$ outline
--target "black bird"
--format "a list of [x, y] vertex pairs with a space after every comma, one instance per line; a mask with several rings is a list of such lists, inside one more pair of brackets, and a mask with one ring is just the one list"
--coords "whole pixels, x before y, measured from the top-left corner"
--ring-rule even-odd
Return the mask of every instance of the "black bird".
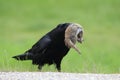
[[38, 69], [40, 69], [41, 70], [45, 63], [46, 64], [50, 64], [48, 65], [55, 64], [58, 71], [60, 72], [61, 70], [61, 62], [63, 58], [68, 52], [71, 49], [69, 48], [73, 48], [79, 53], [80, 53], [79, 49], [75, 46], [76, 41], [80, 42], [81, 44], [83, 40], [83, 30], [82, 26], [76, 23], [64, 23], [62, 24], [57, 25], [57, 27], [53, 29], [53, 30], [49, 32], [41, 38], [38, 42], [33, 45], [31, 49], [27, 50], [25, 53], [20, 55], [14, 56], [11, 58], [15, 58], [17, 60], [32, 60], [32, 64], [34, 64], [38, 65]]

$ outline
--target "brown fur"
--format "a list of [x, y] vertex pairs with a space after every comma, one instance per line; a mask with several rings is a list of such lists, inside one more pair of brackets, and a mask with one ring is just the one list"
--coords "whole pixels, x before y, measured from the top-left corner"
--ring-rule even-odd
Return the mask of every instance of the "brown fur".
[[65, 42], [66, 46], [70, 47], [68, 48], [72, 48], [75, 49], [79, 54], [80, 52], [78, 48], [77, 48], [75, 44], [77, 40], [77, 36], [79, 32], [78, 33], [78, 29], [83, 31], [81, 26], [78, 24], [73, 23], [69, 25], [65, 32]]

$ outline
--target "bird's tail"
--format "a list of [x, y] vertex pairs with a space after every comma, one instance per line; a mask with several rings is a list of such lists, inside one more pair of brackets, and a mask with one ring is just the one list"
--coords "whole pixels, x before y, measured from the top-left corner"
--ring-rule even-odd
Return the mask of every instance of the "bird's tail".
[[31, 60], [32, 59], [32, 55], [28, 53], [26, 53], [24, 54], [18, 55], [11, 57], [14, 58], [17, 60]]

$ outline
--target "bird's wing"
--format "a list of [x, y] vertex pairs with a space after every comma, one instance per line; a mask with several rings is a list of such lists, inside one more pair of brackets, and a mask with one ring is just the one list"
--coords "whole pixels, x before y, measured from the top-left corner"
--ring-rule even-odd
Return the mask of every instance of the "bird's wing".
[[33, 45], [30, 51], [31, 52], [34, 54], [38, 53], [42, 53], [48, 46], [49, 48], [49, 44], [50, 45], [52, 40], [51, 39], [47, 34], [46, 36], [42, 37], [37, 43]]

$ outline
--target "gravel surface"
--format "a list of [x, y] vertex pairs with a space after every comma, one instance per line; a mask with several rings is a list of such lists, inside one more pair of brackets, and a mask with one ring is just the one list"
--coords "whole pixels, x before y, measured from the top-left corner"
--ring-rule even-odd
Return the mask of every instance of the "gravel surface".
[[0, 80], [120, 80], [120, 74], [94, 74], [88, 73], [82, 74], [84, 73], [80, 74], [82, 73], [66, 73], [60, 72], [62, 73], [56, 72], [0, 72]]

